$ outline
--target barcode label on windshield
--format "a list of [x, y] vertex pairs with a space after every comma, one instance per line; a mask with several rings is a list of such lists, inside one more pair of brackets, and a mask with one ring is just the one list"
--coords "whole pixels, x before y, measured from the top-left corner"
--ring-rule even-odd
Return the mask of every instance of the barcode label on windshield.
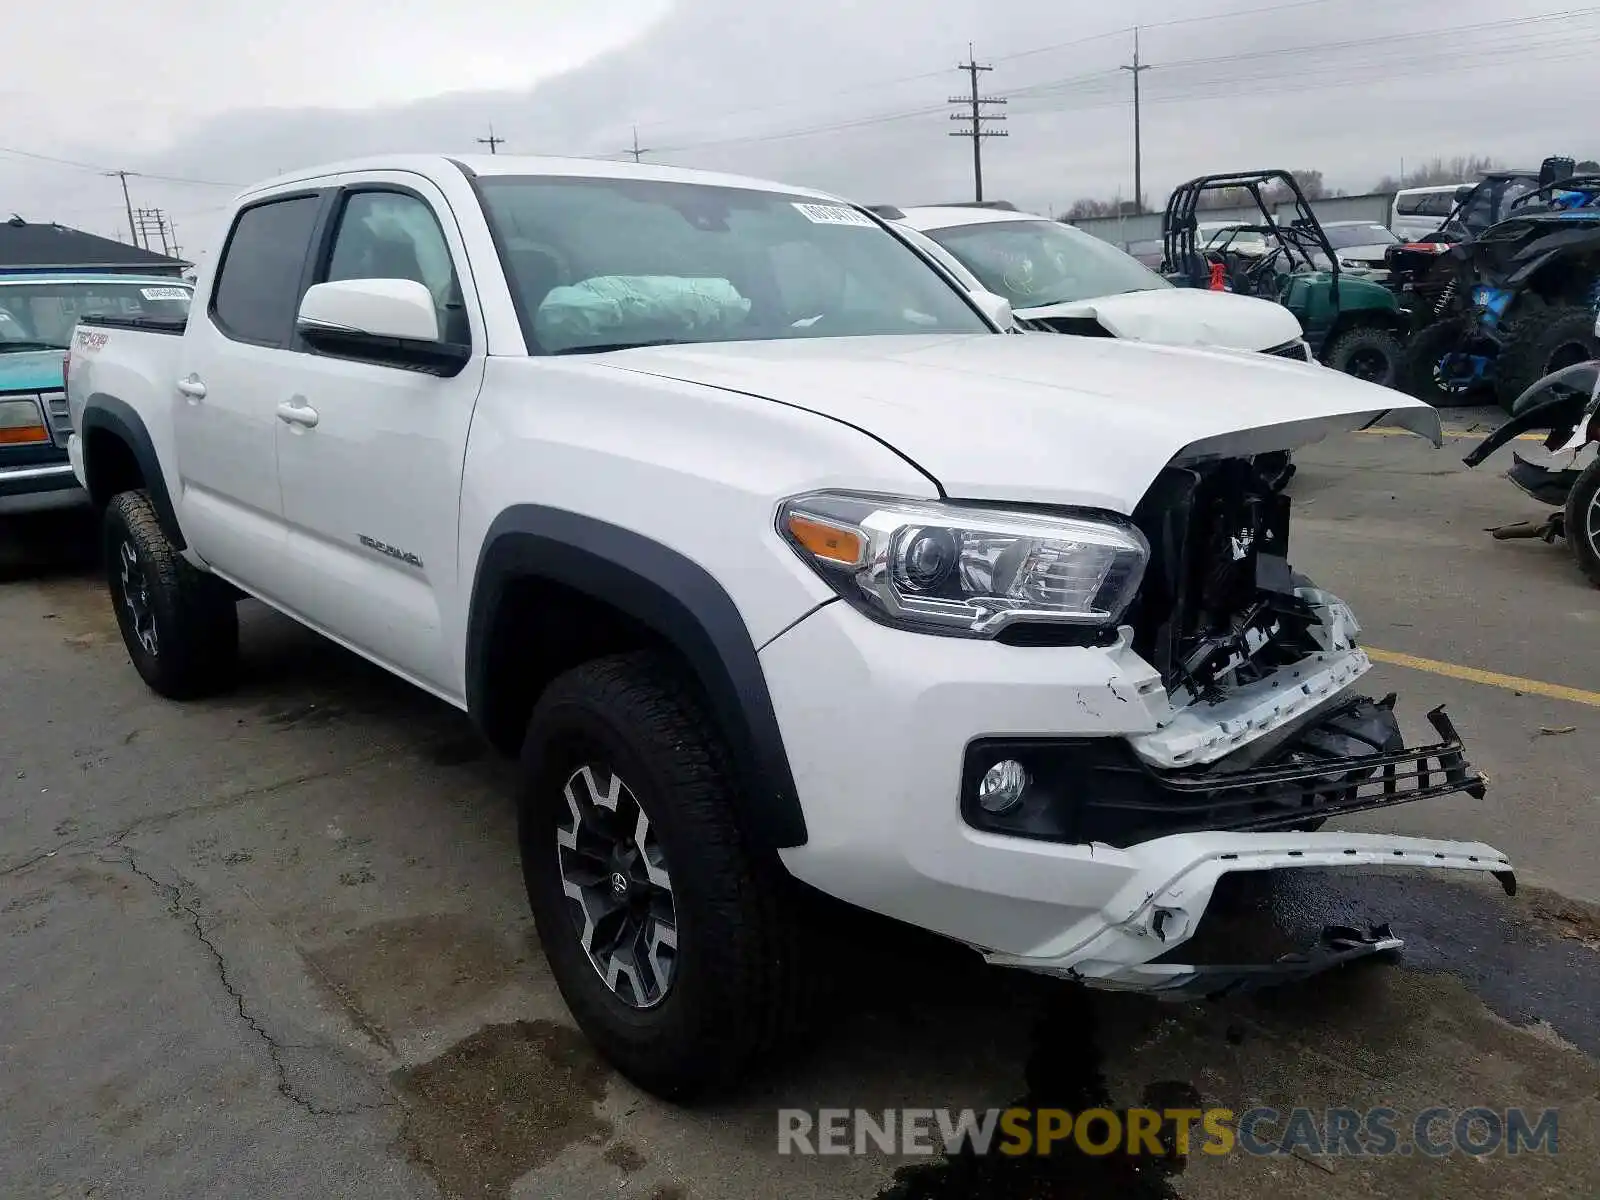
[[146, 300], [186, 300], [189, 294], [185, 289], [172, 287], [149, 287], [140, 289], [140, 295]]
[[873, 222], [867, 217], [853, 209], [845, 206], [794, 202], [793, 206], [812, 223], [822, 224], [873, 227]]

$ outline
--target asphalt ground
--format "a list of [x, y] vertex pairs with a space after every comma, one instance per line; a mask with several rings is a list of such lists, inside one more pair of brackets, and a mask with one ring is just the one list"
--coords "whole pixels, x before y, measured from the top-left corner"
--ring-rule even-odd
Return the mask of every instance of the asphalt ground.
[[[855, 953], [835, 966], [850, 982], [806, 1049], [734, 1100], [690, 1111], [647, 1098], [599, 1063], [573, 1029], [534, 940], [517, 867], [509, 769], [483, 754], [462, 716], [253, 603], [243, 606], [245, 680], [226, 699], [176, 706], [148, 694], [125, 659], [84, 520], [8, 521], [0, 533], [0, 1126], [0, 1194], [9, 1197], [512, 1197], [737, 1198], [1131, 1197], [1600, 1196], [1600, 650], [1600, 600], [1560, 544], [1493, 541], [1484, 528], [1543, 514], [1498, 474], [1509, 451], [1475, 472], [1461, 467], [1464, 436], [1437, 451], [1414, 438], [1368, 433], [1327, 443], [1300, 455], [1291, 550], [1296, 566], [1353, 603], [1379, 662], [1366, 690], [1396, 693], [1410, 735], [1429, 736], [1424, 711], [1444, 702], [1491, 784], [1482, 802], [1458, 795], [1371, 814], [1364, 828], [1487, 841], [1511, 855], [1524, 887], [1511, 899], [1493, 885], [1412, 874], [1291, 871], [1231, 898], [1213, 932], [1239, 956], [1297, 947], [1327, 923], [1391, 923], [1405, 949], [1307, 982], [1204, 1005], [1167, 1004], [983, 968], [966, 952], [863, 922]], [[1401, 1131], [1429, 1110], [1491, 1109], [1557, 1110], [1557, 1153], [1331, 1155], [1302, 1140], [1285, 1154], [1092, 1155], [1068, 1143], [1049, 1156], [779, 1155], [779, 1109], [999, 1108], [1016, 1103], [1071, 1109], [1153, 1107], [1395, 1110]]]

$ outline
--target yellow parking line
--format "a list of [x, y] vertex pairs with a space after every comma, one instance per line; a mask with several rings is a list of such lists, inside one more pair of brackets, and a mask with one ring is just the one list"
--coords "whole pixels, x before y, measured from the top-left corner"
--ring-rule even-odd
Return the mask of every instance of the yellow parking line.
[[1600, 692], [1589, 691], [1411, 655], [1399, 652], [1367, 647], [1366, 652], [1373, 661], [1414, 669], [1469, 682], [1596, 707], [1600, 709]]
[[[1408, 430], [1391, 427], [1374, 427], [1355, 431], [1360, 434], [1382, 436], [1417, 436]], [[1442, 435], [1447, 438], [1470, 439], [1481, 439], [1488, 436], [1491, 431], [1457, 431], [1445, 430]], [[1515, 436], [1513, 440], [1530, 441], [1544, 441], [1547, 435], [1543, 434], [1528, 433]]]

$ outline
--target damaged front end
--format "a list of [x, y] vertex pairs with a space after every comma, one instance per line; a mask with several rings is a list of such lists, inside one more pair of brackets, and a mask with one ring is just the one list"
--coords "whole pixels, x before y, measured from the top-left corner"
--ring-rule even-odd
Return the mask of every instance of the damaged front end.
[[1067, 975], [1097, 986], [1207, 995], [1301, 976], [1401, 945], [1388, 931], [1333, 930], [1312, 950], [1267, 964], [1212, 967], [1156, 962], [1192, 936], [1219, 877], [1231, 872], [1310, 866], [1394, 865], [1487, 871], [1514, 887], [1507, 859], [1488, 846], [1375, 835], [1317, 832], [1328, 819], [1456, 793], [1482, 798], [1486, 789], [1442, 707], [1427, 714], [1437, 737], [1425, 746], [1406, 748], [1392, 695], [1377, 700], [1349, 693], [1371, 664], [1356, 642], [1360, 627], [1346, 604], [1293, 571], [1288, 557], [1290, 500], [1266, 486], [1246, 459], [1220, 457], [1174, 464], [1161, 473], [1134, 514], [1151, 547], [1150, 563], [1122, 636], [1160, 678], [1140, 690], [1156, 728], [1134, 737], [987, 739], [969, 747], [963, 796], [976, 796], [976, 782], [1000, 762], [1017, 762], [1032, 783], [1021, 805], [1002, 814], [986, 812], [976, 802], [963, 806], [966, 823], [987, 833], [1103, 848], [1134, 867], [1129, 883], [1097, 916], [1032, 954], [988, 956], [996, 963]]

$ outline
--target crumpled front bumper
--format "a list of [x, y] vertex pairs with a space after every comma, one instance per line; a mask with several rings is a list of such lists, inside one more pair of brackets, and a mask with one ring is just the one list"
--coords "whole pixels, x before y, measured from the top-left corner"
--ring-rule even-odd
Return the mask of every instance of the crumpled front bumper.
[[986, 954], [992, 964], [1069, 977], [1096, 988], [1148, 992], [1174, 999], [1208, 997], [1253, 986], [1302, 978], [1358, 958], [1399, 949], [1403, 942], [1384, 927], [1365, 932], [1338, 928], [1327, 930], [1320, 945], [1270, 963], [1217, 966], [1158, 961], [1193, 937], [1221, 878], [1230, 872], [1311, 867], [1402, 867], [1492, 874], [1510, 894], [1515, 890], [1515, 876], [1507, 856], [1486, 844], [1360, 833], [1320, 832], [1312, 833], [1203, 833], [1169, 836], [1127, 849], [1142, 867], [1102, 910], [1094, 927], [1076, 929], [1074, 943], [1038, 955]]

